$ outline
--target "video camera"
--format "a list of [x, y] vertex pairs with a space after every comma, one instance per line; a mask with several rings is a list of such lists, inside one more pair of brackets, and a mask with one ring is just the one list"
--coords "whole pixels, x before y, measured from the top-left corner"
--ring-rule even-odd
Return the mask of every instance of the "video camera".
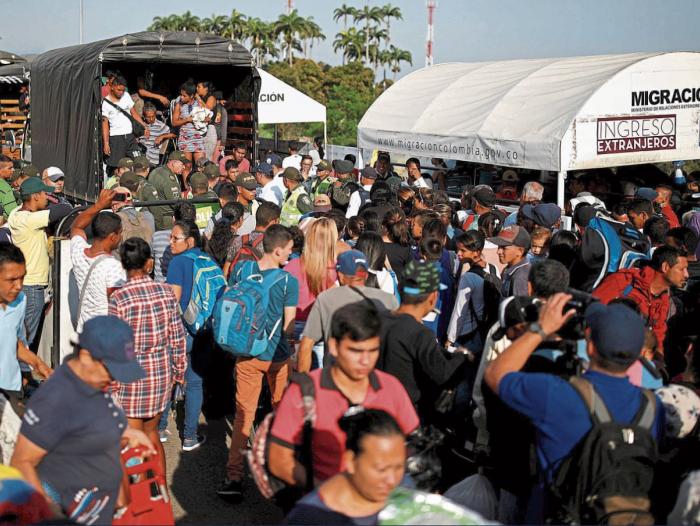
[[[571, 295], [572, 299], [567, 302], [563, 310], [565, 313], [572, 309], [576, 312], [556, 334], [564, 340], [573, 341], [585, 338], [585, 311], [591, 304], [598, 301], [598, 299], [585, 292], [574, 289], [567, 289], [567, 293]], [[532, 323], [538, 321], [541, 308], [544, 304], [544, 301], [534, 298], [531, 303], [524, 307], [525, 322]]]

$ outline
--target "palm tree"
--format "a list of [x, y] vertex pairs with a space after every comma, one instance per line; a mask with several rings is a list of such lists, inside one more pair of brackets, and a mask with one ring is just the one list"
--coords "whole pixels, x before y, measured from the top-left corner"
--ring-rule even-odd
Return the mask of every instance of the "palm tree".
[[395, 46], [391, 45], [389, 49], [391, 70], [393, 74], [393, 80], [396, 80], [396, 76], [401, 70], [400, 66], [401, 62], [407, 62], [412, 66], [412, 56], [410, 52], [406, 50], [396, 48]]
[[344, 30], [347, 31], [347, 21], [348, 17], [356, 18], [357, 10], [355, 7], [343, 4], [338, 8], [334, 9], [333, 16], [333, 21], [338, 22], [342, 17], [344, 26]]
[[245, 29], [245, 36], [249, 41], [249, 46], [256, 59], [256, 66], [261, 67], [264, 62], [267, 55], [277, 56], [278, 54], [273, 29], [273, 25], [265, 22], [258, 18], [248, 18]]
[[401, 9], [398, 7], [390, 5], [392, 4], [387, 4], [380, 8], [382, 19], [385, 24], [387, 36], [386, 41], [387, 49], [390, 43], [390, 33], [391, 19], [401, 20], [403, 19]]
[[370, 44], [370, 35], [371, 31], [370, 26], [371, 23], [379, 23], [382, 19], [381, 10], [377, 7], [370, 7], [367, 3], [363, 8], [357, 11], [353, 18], [355, 22], [364, 21], [365, 25], [364, 31], [365, 35], [365, 63], [368, 67], [370, 64], [369, 48]]
[[228, 18], [226, 29], [223, 32], [222, 36], [229, 38], [232, 40], [239, 41], [244, 39], [246, 26], [246, 15], [245, 15], [234, 8]]
[[166, 17], [160, 17], [158, 16], [154, 17], [152, 23], [148, 28], [149, 31], [178, 31], [180, 27], [180, 16], [173, 14]]
[[305, 58], [310, 58], [310, 53], [315, 40], [325, 40], [326, 38], [322, 31], [320, 26], [313, 21], [313, 17], [311, 16], [305, 19], [304, 28], [300, 36], [301, 36], [304, 42], [304, 50]]
[[299, 39], [304, 33], [306, 25], [306, 20], [298, 14], [298, 10], [294, 9], [288, 14], [282, 14], [274, 24], [274, 33], [275, 37], [281, 37], [284, 44], [286, 57], [291, 67], [293, 64], [293, 50], [302, 50]]
[[226, 27], [228, 23], [228, 19], [225, 15], [220, 15], [212, 14], [211, 18], [206, 18], [201, 21], [201, 31], [218, 35], [222, 35], [225, 31]]
[[336, 52], [342, 49], [342, 64], [344, 65], [351, 59], [358, 60], [362, 55], [362, 51], [364, 39], [363, 34], [353, 27], [349, 29], [338, 33], [333, 43], [333, 50]]
[[179, 17], [179, 31], [200, 31], [201, 21], [199, 17], [195, 16], [188, 10], [184, 14]]

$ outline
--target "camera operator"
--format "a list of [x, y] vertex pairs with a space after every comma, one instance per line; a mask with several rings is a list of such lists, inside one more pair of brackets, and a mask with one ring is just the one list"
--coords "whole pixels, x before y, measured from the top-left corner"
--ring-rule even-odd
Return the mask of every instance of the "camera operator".
[[[551, 481], [554, 471], [591, 429], [591, 420], [586, 406], [574, 387], [564, 379], [550, 374], [521, 372], [533, 352], [566, 324], [575, 314], [575, 310], [566, 308], [573, 296], [565, 293], [555, 293], [541, 308], [538, 321], [530, 324], [524, 334], [519, 337], [487, 367], [484, 376], [485, 382], [507, 406], [528, 417], [536, 429], [535, 442], [539, 468], [545, 480]], [[586, 329], [586, 350], [590, 360], [589, 370], [581, 377], [589, 382], [605, 404], [614, 421], [627, 423], [632, 422], [640, 407], [643, 398], [641, 390], [630, 383], [624, 373], [639, 356], [644, 340], [644, 325], [640, 316], [626, 306], [618, 304], [607, 306], [597, 303], [589, 306], [585, 313]], [[542, 522], [543, 492], [536, 501], [532, 499], [538, 494], [537, 487], [530, 499], [529, 518]], [[663, 428], [663, 410], [657, 400], [653, 434], [657, 440]]]

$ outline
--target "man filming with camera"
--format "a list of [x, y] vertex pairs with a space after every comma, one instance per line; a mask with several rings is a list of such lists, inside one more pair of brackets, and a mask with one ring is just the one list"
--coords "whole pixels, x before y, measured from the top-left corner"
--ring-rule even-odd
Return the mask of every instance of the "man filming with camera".
[[[520, 372], [529, 358], [542, 343], [555, 338], [557, 333], [577, 312], [569, 305], [572, 295], [560, 292], [551, 296], [541, 308], [538, 321], [529, 324], [526, 332], [513, 341], [485, 370], [484, 381], [506, 405], [528, 417], [535, 428], [535, 443], [540, 475], [548, 490], [545, 495], [543, 484], [533, 489], [527, 518], [540, 522], [546, 517], [560, 523], [567, 520], [561, 515], [553, 515], [554, 500], [552, 496], [569, 457], [573, 459], [574, 476], [587, 475], [589, 482], [601, 473], [585, 473], [585, 466], [600, 466], [605, 464], [581, 461], [580, 444], [588, 445], [588, 434], [600, 437], [601, 426], [593, 424], [601, 410], [607, 410], [611, 422], [630, 427], [618, 435], [626, 437], [624, 447], [636, 447], [645, 452], [645, 472], [635, 479], [641, 487], [621, 489], [613, 483], [608, 496], [622, 498], [625, 508], [635, 510], [624, 524], [635, 523], [634, 517], [648, 514], [649, 501], [641, 496], [648, 495], [653, 475], [655, 444], [663, 428], [663, 409], [657, 399], [629, 382], [625, 372], [639, 357], [644, 339], [644, 323], [637, 313], [622, 304], [604, 305], [594, 302], [585, 311], [585, 328], [586, 350], [590, 363], [587, 373], [570, 381], [553, 374]], [[575, 503], [568, 502], [571, 520], [586, 521], [592, 512], [582, 509], [581, 501], [585, 500], [587, 487], [581, 487], [579, 492], [583, 498]], [[600, 513], [607, 516], [623, 511], [606, 509]], [[624, 469], [633, 469], [639, 465], [628, 460]], [[633, 492], [638, 498], [632, 504], [626, 496]], [[599, 441], [598, 446], [602, 447], [611, 441]], [[613, 473], [611, 480], [615, 483], [617, 474]], [[649, 452], [643, 449], [644, 444], [649, 446]], [[612, 473], [616, 466], [608, 465]], [[588, 409], [592, 404], [595, 415]], [[639, 445], [647, 437], [647, 442]]]

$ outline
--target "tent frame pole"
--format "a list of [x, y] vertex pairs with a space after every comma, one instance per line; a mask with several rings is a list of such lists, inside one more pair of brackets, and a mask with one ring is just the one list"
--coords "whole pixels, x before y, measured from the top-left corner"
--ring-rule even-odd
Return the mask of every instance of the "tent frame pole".
[[563, 211], [565, 203], [565, 188], [567, 176], [567, 171], [563, 170], [558, 172], [557, 183], [557, 204]]
[[324, 144], [323, 146], [325, 151], [327, 152], [328, 147], [327, 136], [327, 122], [328, 121], [324, 120]]

